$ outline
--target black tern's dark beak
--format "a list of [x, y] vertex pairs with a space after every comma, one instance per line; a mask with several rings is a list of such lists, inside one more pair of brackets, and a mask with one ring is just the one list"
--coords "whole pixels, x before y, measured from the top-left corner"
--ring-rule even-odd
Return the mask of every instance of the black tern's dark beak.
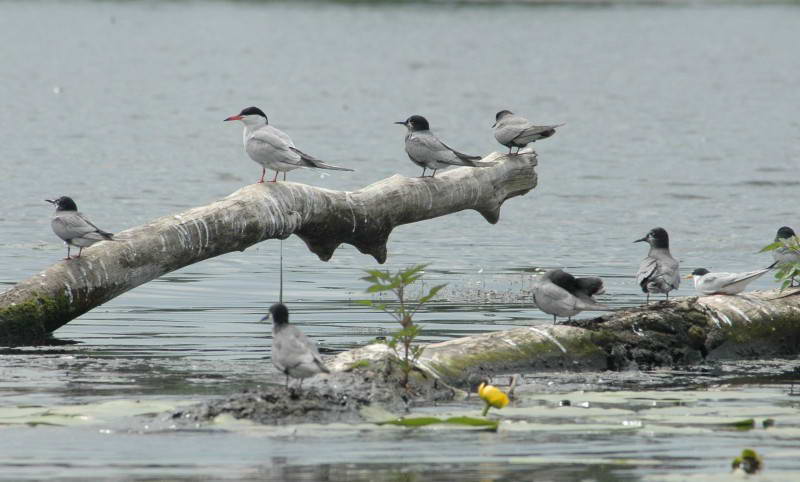
[[47, 199], [43, 200], [45, 201], [52, 204], [56, 204], [56, 200], [52, 200]]
[[497, 122], [495, 122], [492, 126], [492, 128], [495, 128], [497, 124]]
[[262, 319], [260, 319], [261, 322], [269, 320], [271, 316], [269, 315], [271, 314], [269, 314], [265, 315]]
[[635, 240], [634, 243], [639, 242], [643, 242], [647, 241], [647, 236], [644, 237], [640, 239]]
[[396, 124], [404, 125], [407, 123], [404, 121], [398, 121], [393, 123]]

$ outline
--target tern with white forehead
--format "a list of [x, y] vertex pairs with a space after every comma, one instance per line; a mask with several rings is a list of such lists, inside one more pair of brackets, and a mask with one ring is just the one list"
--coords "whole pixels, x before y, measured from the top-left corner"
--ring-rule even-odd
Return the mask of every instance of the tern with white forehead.
[[649, 303], [649, 293], [666, 293], [666, 300], [670, 291], [678, 289], [680, 283], [679, 262], [672, 257], [669, 248], [669, 237], [665, 229], [658, 227], [650, 230], [646, 236], [633, 242], [647, 242], [650, 246], [648, 254], [642, 261], [636, 276], [636, 280], [643, 292], [647, 294], [647, 303]]
[[695, 269], [686, 279], [693, 279], [694, 284], [696, 291], [704, 295], [713, 295], [718, 294], [735, 295], [744, 291], [748, 284], [754, 281], [762, 276], [772, 269], [777, 263], [777, 261], [767, 268], [750, 272], [738, 273], [717, 272], [713, 273], [704, 268]]
[[76, 204], [73, 199], [67, 196], [62, 196], [55, 199], [45, 201], [55, 205], [56, 210], [51, 221], [51, 227], [55, 234], [64, 241], [67, 247], [67, 253], [66, 260], [72, 259], [70, 255], [70, 246], [79, 247], [79, 252], [76, 258], [80, 258], [83, 249], [104, 240], [113, 240], [113, 234], [100, 229], [79, 212]]
[[518, 152], [523, 147], [538, 140], [550, 137], [554, 135], [557, 128], [565, 124], [539, 126], [532, 123], [527, 119], [521, 116], [513, 114], [510, 110], [502, 110], [496, 113], [496, 123], [492, 126], [494, 129], [494, 136], [499, 143], [509, 148], [510, 155], [512, 147], [516, 147]]
[[483, 165], [490, 165], [494, 163], [479, 163], [481, 157], [468, 155], [455, 150], [445, 144], [430, 130], [428, 121], [424, 117], [417, 115], [413, 115], [404, 121], [399, 121], [394, 123], [406, 126], [407, 132], [405, 139], [405, 149], [411, 161], [424, 169], [421, 177], [425, 177], [426, 169], [434, 170], [431, 177], [435, 177], [436, 171], [449, 166], [460, 166], [479, 167]]
[[262, 166], [262, 175], [258, 182], [263, 184], [266, 169], [275, 170], [275, 176], [271, 182], [276, 182], [279, 171], [284, 173], [283, 179], [286, 180], [286, 172], [299, 168], [312, 168], [347, 171], [354, 171], [351, 169], [330, 165], [296, 148], [291, 138], [284, 132], [270, 125], [267, 117], [262, 110], [256, 107], [249, 107], [244, 109], [237, 115], [227, 117], [224, 121], [239, 121], [244, 124], [243, 141], [246, 152], [251, 159]]

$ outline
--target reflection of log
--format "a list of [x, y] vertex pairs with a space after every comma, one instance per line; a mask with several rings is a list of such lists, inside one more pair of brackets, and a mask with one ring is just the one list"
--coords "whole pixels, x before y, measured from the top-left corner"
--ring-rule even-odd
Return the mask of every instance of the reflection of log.
[[[800, 354], [800, 288], [779, 291], [752, 292], [737, 296], [720, 295], [682, 298], [621, 311], [599, 318], [574, 321], [571, 325], [540, 325], [478, 335], [427, 345], [419, 362], [420, 368], [439, 377], [448, 383], [460, 386], [473, 385], [483, 377], [501, 373], [522, 373], [546, 370], [616, 370], [643, 367], [690, 365], [708, 359], [762, 357]], [[378, 344], [339, 354], [331, 366], [335, 370], [343, 368], [360, 359], [378, 359], [386, 356], [386, 349]]]
[[371, 255], [380, 263], [385, 262], [387, 237], [395, 227], [468, 209], [479, 211], [491, 224], [498, 221], [500, 207], [506, 199], [526, 193], [536, 186], [536, 154], [531, 151], [520, 155], [491, 154], [484, 160], [497, 161], [492, 167], [451, 169], [432, 178], [408, 178], [397, 175], [353, 192], [340, 192], [289, 182], [269, 183], [246, 186], [222, 200], [175, 215], [167, 216], [117, 234], [118, 241], [100, 243], [85, 250], [81, 259], [59, 262], [0, 295], [0, 344], [32, 344], [45, 340], [51, 332], [78, 316], [135, 287], [179, 268], [233, 251], [240, 251], [261, 241], [297, 234], [321, 260], [328, 260], [341, 243], [353, 244], [362, 253]]

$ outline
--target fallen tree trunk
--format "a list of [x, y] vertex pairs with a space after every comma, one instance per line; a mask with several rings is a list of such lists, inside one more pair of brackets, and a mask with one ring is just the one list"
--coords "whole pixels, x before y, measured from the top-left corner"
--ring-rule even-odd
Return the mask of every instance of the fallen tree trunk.
[[535, 152], [528, 151], [519, 155], [490, 154], [484, 161], [498, 161], [490, 167], [452, 169], [433, 178], [409, 178], [397, 175], [353, 192], [334, 191], [290, 182], [269, 183], [249, 185], [212, 204], [157, 219], [147, 224], [118, 233], [114, 242], [103, 242], [84, 250], [81, 258], [56, 263], [44, 271], [18, 284], [0, 295], [0, 343], [11, 345], [43, 343], [53, 331], [86, 312], [133, 288], [179, 268], [233, 251], [241, 251], [266, 239], [284, 239], [296, 233], [322, 261], [328, 261], [341, 243], [348, 243], [382, 263], [386, 260], [388, 236], [395, 227], [469, 209], [477, 210], [491, 223], [497, 223], [501, 205], [509, 198], [527, 193], [537, 185]]
[[[800, 353], [800, 288], [777, 291], [752, 292], [736, 296], [722, 295], [680, 298], [624, 310], [598, 318], [573, 321], [571, 325], [540, 325], [465, 337], [426, 346], [418, 364], [423, 371], [451, 385], [463, 387], [474, 386], [483, 378], [499, 374], [536, 372], [545, 370], [600, 371], [697, 364], [712, 359], [794, 356]], [[386, 345], [375, 344], [339, 354], [330, 365], [335, 370], [343, 370], [355, 365], [393, 357]]]

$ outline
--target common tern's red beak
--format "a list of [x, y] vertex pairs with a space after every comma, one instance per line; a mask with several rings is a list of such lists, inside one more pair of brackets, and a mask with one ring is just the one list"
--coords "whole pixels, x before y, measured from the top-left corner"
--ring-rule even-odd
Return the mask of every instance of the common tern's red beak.
[[223, 120], [225, 121], [242, 120], [243, 116], [239, 115], [233, 115], [235, 116], [231, 116]]

